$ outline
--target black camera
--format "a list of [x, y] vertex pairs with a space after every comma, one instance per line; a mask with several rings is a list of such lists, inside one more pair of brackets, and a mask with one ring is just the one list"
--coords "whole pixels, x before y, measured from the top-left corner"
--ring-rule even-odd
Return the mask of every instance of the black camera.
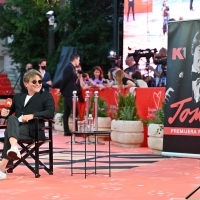
[[78, 74], [82, 74], [82, 77], [85, 78], [86, 78], [86, 75], [83, 70], [78, 70], [78, 72], [77, 70]]
[[85, 73], [81, 70], [76, 71], [79, 73], [77, 74], [83, 74]]
[[102, 83], [107, 84], [107, 80], [103, 80]]
[[154, 60], [154, 64], [157, 65], [161, 64], [162, 66], [166, 66], [167, 64], [167, 58], [159, 57], [161, 56], [156, 56], [155, 58], [157, 59]]
[[137, 66], [138, 64], [138, 63], [141, 57], [145, 57], [148, 64], [150, 63], [150, 58], [153, 57], [154, 57], [154, 55], [157, 51], [157, 49], [155, 48], [153, 49], [147, 49], [143, 50], [141, 49], [137, 50], [136, 49], [134, 53], [128, 53], [128, 57], [133, 56], [134, 60], [136, 64]]

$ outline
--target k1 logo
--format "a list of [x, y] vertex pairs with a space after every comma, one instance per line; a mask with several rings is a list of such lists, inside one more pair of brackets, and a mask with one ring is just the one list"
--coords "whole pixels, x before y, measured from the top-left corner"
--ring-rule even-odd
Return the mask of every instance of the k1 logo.
[[182, 60], [186, 59], [186, 47], [181, 47], [177, 48], [172, 48], [172, 60], [176, 60], [177, 59]]

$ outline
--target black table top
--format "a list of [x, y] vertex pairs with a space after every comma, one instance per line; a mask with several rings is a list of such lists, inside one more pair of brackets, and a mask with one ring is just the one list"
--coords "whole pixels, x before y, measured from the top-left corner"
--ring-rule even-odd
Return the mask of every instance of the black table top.
[[110, 131], [99, 131], [85, 132], [73, 131], [72, 134], [91, 134], [91, 135], [95, 134], [99, 135], [104, 134], [109, 134], [112, 132]]

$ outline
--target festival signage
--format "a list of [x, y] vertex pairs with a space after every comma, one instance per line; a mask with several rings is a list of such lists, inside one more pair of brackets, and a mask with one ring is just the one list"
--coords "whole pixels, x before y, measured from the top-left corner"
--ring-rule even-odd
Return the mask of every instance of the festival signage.
[[165, 114], [164, 133], [164, 137], [163, 152], [172, 152], [194, 154], [199, 154], [200, 150], [200, 109], [199, 111], [200, 105], [200, 20], [189, 20], [187, 21], [183, 21], [169, 22], [168, 43], [167, 75], [166, 98]]

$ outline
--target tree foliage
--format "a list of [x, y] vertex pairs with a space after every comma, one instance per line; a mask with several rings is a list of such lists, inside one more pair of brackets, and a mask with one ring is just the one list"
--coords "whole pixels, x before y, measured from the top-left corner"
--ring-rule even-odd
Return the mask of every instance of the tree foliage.
[[77, 47], [81, 55], [82, 59], [82, 64], [89, 69], [93, 66], [98, 65], [105, 67], [106, 63], [108, 66], [108, 61], [107, 56], [112, 47], [112, 25], [113, 27], [112, 18], [112, 14], [113, 10], [112, 5], [112, 0], [108, 0], [104, 1], [96, 0], [91, 1], [89, 0], [71, 0], [70, 3], [63, 8], [66, 12], [61, 11], [61, 14], [57, 18], [58, 22], [58, 31], [62, 40], [60, 45], [73, 46]]
[[[100, 0], [68, 0], [64, 6], [59, 7], [59, 2], [54, 4], [52, 8], [45, 0], [7, 0], [5, 5], [0, 5], [0, 38], [3, 39], [7, 37], [12, 37], [13, 41], [7, 45], [14, 63], [18, 63], [22, 65], [22, 68], [29, 62], [33, 63], [36, 68], [37, 64], [37, 60], [40, 58], [48, 58], [49, 71], [54, 72], [59, 59], [59, 57], [62, 46], [73, 46], [77, 47], [80, 53], [84, 70], [90, 68], [95, 65], [99, 65], [103, 66], [108, 65], [107, 55], [112, 46], [112, 11], [113, 13], [112, 4], [113, 0], [108, 0], [104, 1]], [[45, 15], [48, 10], [54, 10], [57, 27], [55, 30], [55, 49], [53, 50], [52, 55], [48, 57], [47, 53], [48, 41], [48, 20]]]
[[12, 42], [6, 45], [10, 51], [13, 62], [21, 64], [23, 67], [26, 63], [31, 62], [36, 64], [38, 59], [47, 57], [47, 48], [48, 20], [46, 19], [45, 12], [49, 10], [49, 5], [43, 0], [7, 0], [5, 5], [0, 5], [0, 38], [3, 39], [10, 36], [13, 40]]

